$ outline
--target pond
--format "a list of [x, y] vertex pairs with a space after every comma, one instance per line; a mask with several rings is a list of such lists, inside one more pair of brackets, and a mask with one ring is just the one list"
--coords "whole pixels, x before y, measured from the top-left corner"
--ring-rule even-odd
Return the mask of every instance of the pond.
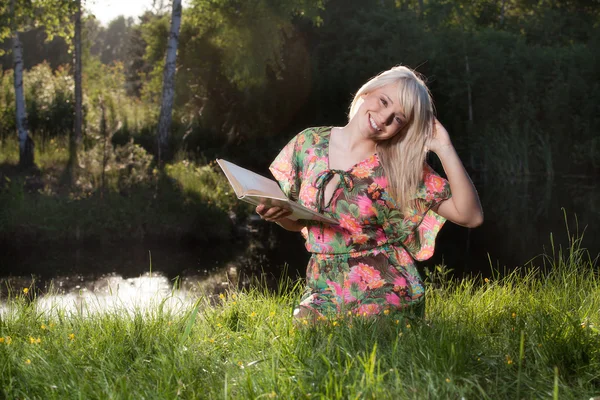
[[[18, 291], [30, 286], [34, 277], [36, 290], [43, 294], [52, 289], [54, 293], [82, 298], [90, 295], [108, 298], [116, 294], [138, 301], [151, 292], [169, 293], [175, 286], [180, 293], [205, 293], [218, 294], [233, 285], [247, 287], [260, 281], [270, 287], [276, 287], [282, 277], [304, 277], [304, 269], [309, 258], [299, 234], [286, 231], [252, 216], [246, 227], [240, 227], [242, 233], [234, 243], [211, 243], [203, 248], [163, 242], [129, 243], [118, 245], [93, 245], [45, 247], [17, 247], [5, 244], [0, 250], [0, 296], [5, 296], [8, 290]], [[484, 180], [477, 183], [485, 214], [485, 223], [480, 227], [471, 230], [447, 222], [438, 237], [436, 251], [432, 259], [420, 264], [421, 269], [444, 263], [456, 277], [479, 274], [490, 277], [493, 270], [502, 271], [525, 265], [531, 260], [543, 253], [552, 254], [552, 241], [556, 249], [569, 247], [569, 236], [581, 238], [581, 245], [589, 249], [592, 259], [600, 254], [600, 191], [594, 178], [564, 177], [560, 179], [525, 180], [508, 182]], [[534, 264], [540, 266], [542, 262], [538, 259]]]

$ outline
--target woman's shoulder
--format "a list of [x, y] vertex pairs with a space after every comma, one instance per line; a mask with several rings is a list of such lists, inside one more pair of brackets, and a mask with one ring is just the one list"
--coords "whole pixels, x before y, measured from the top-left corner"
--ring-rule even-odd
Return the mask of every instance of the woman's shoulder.
[[320, 126], [316, 127], [310, 127], [306, 128], [296, 135], [296, 139], [301, 141], [302, 143], [315, 144], [322, 143], [323, 139], [327, 139], [329, 137], [331, 130], [332, 126]]

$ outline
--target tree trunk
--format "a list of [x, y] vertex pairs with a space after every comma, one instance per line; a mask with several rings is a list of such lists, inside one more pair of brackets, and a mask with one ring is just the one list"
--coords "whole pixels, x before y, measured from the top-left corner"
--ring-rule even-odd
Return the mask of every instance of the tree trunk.
[[74, 108], [74, 127], [73, 132], [70, 138], [70, 145], [69, 164], [72, 175], [78, 164], [78, 151], [80, 147], [82, 139], [82, 127], [83, 123], [82, 106], [82, 72], [81, 39], [81, 0], [75, 0], [76, 7], [74, 19], [74, 92], [75, 103]]
[[172, 120], [172, 109], [174, 100], [175, 88], [175, 80], [176, 58], [182, 11], [181, 0], [173, 0], [171, 25], [167, 50], [163, 81], [163, 89], [160, 116], [159, 115], [158, 133], [157, 137], [158, 141], [158, 149], [159, 165], [168, 159], [169, 155], [169, 132]]
[[470, 67], [468, 55], [465, 54], [465, 67], [467, 79], [467, 90], [468, 112], [468, 120], [470, 124], [472, 124], [474, 119], [473, 116], [472, 90], [471, 85], [471, 80]]
[[23, 88], [23, 69], [22, 48], [14, 19], [15, 19], [15, 0], [11, 0], [11, 8], [10, 12], [13, 20], [13, 49], [14, 71], [14, 83], [16, 107], [16, 125], [18, 133], [20, 154], [19, 163], [21, 167], [29, 167], [34, 165], [34, 143], [28, 132], [28, 127], [26, 113], [25, 100]]

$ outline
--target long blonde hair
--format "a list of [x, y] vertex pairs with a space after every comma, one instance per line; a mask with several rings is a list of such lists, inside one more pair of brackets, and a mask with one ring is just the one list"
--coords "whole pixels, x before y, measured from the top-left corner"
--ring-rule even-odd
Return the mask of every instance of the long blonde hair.
[[406, 210], [406, 208], [414, 205], [414, 197], [423, 178], [423, 173], [426, 154], [426, 142], [433, 132], [433, 120], [434, 116], [433, 103], [430, 93], [422, 78], [409, 68], [402, 66], [396, 66], [372, 78], [359, 89], [352, 102], [349, 113], [349, 121], [353, 117], [362, 103], [362, 96], [381, 87], [394, 84], [398, 90], [398, 98], [403, 107], [407, 121], [398, 134], [387, 140], [377, 143], [377, 151], [388, 181], [388, 192], [396, 202], [400, 210]]

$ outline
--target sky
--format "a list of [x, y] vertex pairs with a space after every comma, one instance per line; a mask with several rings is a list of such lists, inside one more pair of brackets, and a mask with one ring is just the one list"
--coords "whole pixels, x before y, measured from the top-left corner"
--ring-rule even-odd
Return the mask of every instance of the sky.
[[[142, 14], [146, 10], [150, 10], [154, 0], [86, 0], [83, 7], [96, 17], [102, 25], [107, 26], [109, 22], [120, 15], [124, 15], [126, 17], [134, 17], [137, 23], [136, 17]], [[188, 1], [183, 0], [184, 7]]]

